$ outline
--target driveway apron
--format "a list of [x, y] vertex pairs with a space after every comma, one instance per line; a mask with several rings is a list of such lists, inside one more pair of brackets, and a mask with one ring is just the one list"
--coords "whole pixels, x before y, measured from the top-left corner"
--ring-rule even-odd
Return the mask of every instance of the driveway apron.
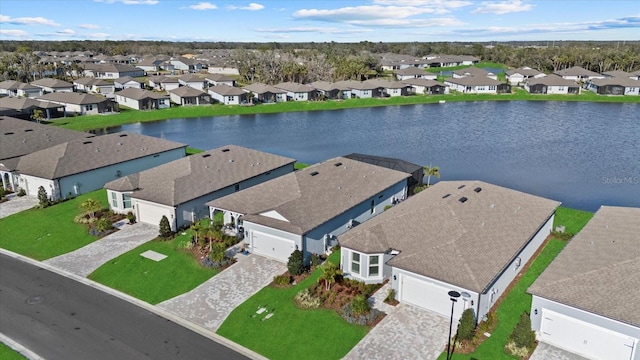
[[235, 308], [272, 281], [274, 276], [284, 273], [286, 269], [286, 264], [253, 254], [245, 255], [240, 254], [235, 257], [239, 260], [231, 266], [188, 293], [183, 294], [158, 304], [157, 306], [184, 319], [205, 327], [215, 332], [227, 317]]
[[6, 196], [8, 200], [0, 204], [0, 219], [14, 214], [34, 207], [39, 204], [38, 198], [27, 196], [19, 197], [14, 193]]
[[585, 358], [567, 351], [545, 343], [544, 342], [540, 342], [534, 351], [529, 360], [589, 360]]
[[120, 230], [70, 253], [65, 254], [43, 261], [48, 264], [81, 276], [86, 277], [99, 267], [108, 261], [137, 247], [157, 237], [158, 233], [158, 228], [148, 224], [138, 223], [132, 225], [126, 224], [126, 221], [115, 224]]

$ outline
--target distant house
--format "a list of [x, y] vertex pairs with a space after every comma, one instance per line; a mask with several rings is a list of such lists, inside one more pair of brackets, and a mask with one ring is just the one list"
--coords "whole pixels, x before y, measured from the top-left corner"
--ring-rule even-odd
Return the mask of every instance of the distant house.
[[73, 140], [22, 156], [17, 165], [20, 180], [19, 184], [30, 196], [37, 196], [39, 186], [44, 187], [51, 199], [65, 198], [68, 194], [77, 195], [103, 188], [105, 183], [117, 178], [154, 167], [185, 156], [186, 145], [158, 138], [131, 133], [113, 133], [86, 139]]
[[438, 74], [432, 73], [427, 73], [423, 68], [413, 67], [409, 67], [407, 68], [393, 71], [397, 80], [401, 81], [402, 80], [418, 78], [422, 78], [427, 79], [436, 80]]
[[485, 76], [467, 76], [459, 78], [446, 78], [444, 84], [450, 87], [451, 90], [455, 90], [462, 93], [490, 93], [494, 94], [501, 93], [511, 93], [511, 85], [493, 79]]
[[276, 88], [286, 91], [288, 101], [306, 101], [315, 99], [317, 93], [315, 89], [309, 85], [291, 82], [282, 82], [273, 86]]
[[432, 54], [422, 57], [425, 61], [427, 67], [450, 67], [466, 65], [473, 65], [477, 64], [481, 60], [478, 58], [473, 56], [461, 55], [449, 55]]
[[525, 82], [524, 87], [525, 90], [532, 94], [578, 94], [580, 90], [579, 85], [574, 81], [563, 78], [553, 74], [548, 76], [537, 78], [530, 78]]
[[117, 112], [117, 106], [112, 99], [97, 95], [73, 92], [73, 93], [62, 92], [45, 94], [37, 99], [59, 104], [64, 105], [66, 114], [75, 114], [84, 115], [108, 113], [113, 112]]
[[254, 83], [246, 86], [241, 89], [247, 93], [250, 98], [252, 93], [253, 98], [260, 102], [265, 103], [269, 103], [286, 102], [287, 100], [286, 91], [281, 89], [276, 88], [270, 85], [259, 83]]
[[438, 81], [420, 78], [415, 79], [410, 79], [402, 80], [401, 82], [411, 87], [410, 93], [417, 94], [431, 95], [442, 94], [449, 94], [449, 87], [439, 82]]
[[[471, 309], [477, 322], [484, 318], [524, 267], [542, 245], [552, 229], [555, 213], [559, 202], [478, 181], [440, 181], [435, 185], [386, 210], [378, 216], [337, 237], [341, 247], [341, 268], [345, 277], [367, 283], [381, 283], [388, 280], [398, 300], [443, 315], [459, 319], [464, 310]], [[452, 289], [462, 294], [454, 308], [448, 294]], [[391, 229], [402, 229], [400, 235]]]
[[178, 78], [178, 82], [180, 86], [187, 86], [196, 89], [200, 90], [204, 90], [206, 82], [204, 78], [200, 76], [198, 76], [194, 74], [186, 74]]
[[487, 77], [492, 79], [497, 80], [497, 76], [495, 73], [487, 71], [483, 69], [475, 67], [471, 67], [467, 68], [453, 71], [452, 74], [453, 78], [460, 78], [472, 76], [479, 77]]
[[74, 79], [73, 83], [76, 88], [76, 90], [89, 93], [101, 94], [107, 96], [113, 94], [115, 91], [115, 87], [113, 83], [102, 80], [104, 79], [87, 78]]
[[212, 74], [205, 77], [205, 81], [211, 86], [221, 85], [236, 86], [237, 84], [235, 79], [230, 76], [222, 74], [216, 73]]
[[370, 86], [374, 88], [373, 93], [373, 97], [390, 97], [405, 96], [409, 94], [409, 90], [410, 86], [404, 83], [396, 81], [392, 81], [380, 79], [369, 79], [362, 83]]
[[133, 87], [130, 87], [115, 93], [115, 99], [118, 104], [121, 105], [138, 110], [150, 110], [161, 109], [170, 107], [170, 99], [169, 95]]
[[108, 182], [105, 186], [110, 208], [119, 213], [134, 212], [138, 221], [157, 226], [163, 215], [169, 219], [173, 231], [210, 215], [209, 208], [204, 204], [215, 199], [278, 177], [293, 171], [294, 159], [287, 158], [233, 145], [230, 145], [201, 153], [185, 157], [136, 173]]
[[640, 80], [634, 80], [628, 77], [608, 77], [601, 79], [595, 79], [586, 81], [585, 87], [595, 93], [602, 95], [640, 95]]
[[84, 64], [84, 76], [93, 77], [100, 79], [115, 79], [127, 76], [134, 77], [140, 77], [145, 76], [145, 71], [132, 65], [117, 63], [108, 63], [104, 64]]
[[74, 85], [71, 83], [62, 80], [50, 78], [43, 78], [32, 82], [30, 84], [41, 88], [43, 93], [58, 92], [74, 92]]
[[627, 78], [635, 80], [633, 74], [628, 72], [617, 70], [613, 70], [615, 71], [609, 71], [600, 73], [606, 78]]
[[228, 85], [223, 84], [219, 85], [211, 86], [208, 88], [208, 92], [214, 100], [222, 104], [229, 105], [238, 105], [246, 101], [247, 93], [243, 90], [239, 88], [230, 86]]
[[220, 74], [235, 75], [239, 75], [238, 67], [234, 64], [223, 61], [216, 61], [209, 63], [207, 71], [212, 74]]
[[640, 228], [640, 208], [602, 206], [578, 234], [573, 238], [527, 290], [532, 296], [530, 315], [532, 327], [540, 341], [576, 354], [581, 358], [596, 359], [621, 359], [640, 360], [640, 313], [636, 299], [640, 299], [640, 255], [638, 251]]
[[170, 60], [170, 63], [174, 66], [175, 70], [179, 70], [185, 72], [199, 72], [203, 69], [202, 63], [196, 60], [183, 57], [178, 57], [180, 58]]
[[604, 78], [605, 76], [589, 70], [583, 68], [579, 66], [573, 66], [573, 67], [560, 70], [554, 72], [554, 74], [568, 80], [572, 80], [576, 82], [582, 82], [599, 78]]
[[426, 67], [426, 62], [421, 58], [408, 55], [391, 53], [383, 53], [380, 59], [380, 63], [382, 70], [389, 71], [393, 71], [407, 69], [413, 67], [422, 68]]
[[65, 115], [64, 106], [60, 104], [23, 97], [0, 97], [0, 116], [9, 116], [25, 120], [31, 120], [35, 110], [41, 110], [45, 119], [57, 118]]
[[142, 82], [132, 78], [133, 77], [126, 76], [125, 77], [119, 78], [114, 80], [114, 85], [115, 89], [119, 89], [120, 90], [128, 88], [144, 89], [144, 85]]
[[523, 83], [527, 80], [531, 78], [540, 78], [546, 76], [545, 74], [537, 70], [527, 67], [523, 67], [521, 68], [508, 70], [505, 72], [507, 81], [514, 86]]
[[1, 82], [0, 83], [0, 96], [18, 97], [22, 97], [35, 98], [42, 95], [43, 92], [41, 88], [33, 85], [12, 80], [6, 80]]
[[340, 87], [338, 83], [332, 83], [324, 81], [317, 81], [310, 84], [320, 95], [327, 99], [349, 99], [351, 96], [351, 89], [345, 86]]
[[350, 96], [353, 98], [372, 98], [377, 87], [377, 85], [365, 82], [356, 81], [352, 80], [344, 80], [333, 83], [333, 85], [339, 88], [343, 89], [345, 88], [350, 89]]
[[338, 157], [311, 166], [209, 202], [211, 217], [218, 211], [222, 211], [226, 223], [241, 224], [245, 233], [245, 242], [251, 252], [283, 262], [287, 260], [295, 248], [303, 252], [305, 261], [308, 263], [312, 254], [324, 254], [333, 246], [337, 244], [336, 238], [357, 223], [362, 223], [384, 211], [384, 207], [407, 197], [407, 179], [410, 174], [342, 157]]
[[160, 80], [160, 89], [167, 91], [169, 91], [174, 90], [180, 87], [180, 84], [178, 78], [165, 76]]
[[211, 96], [203, 91], [198, 89], [187, 86], [183, 86], [168, 91], [169, 95], [171, 101], [179, 105], [206, 105], [211, 103]]
[[149, 58], [145, 59], [144, 59], [136, 64], [136, 68], [137, 67], [147, 72], [156, 72], [160, 70], [160, 66], [163, 62], [164, 61], [160, 59]]
[[637, 71], [633, 73], [631, 73], [631, 79], [636, 80], [640, 80], [640, 70], [638, 71]]

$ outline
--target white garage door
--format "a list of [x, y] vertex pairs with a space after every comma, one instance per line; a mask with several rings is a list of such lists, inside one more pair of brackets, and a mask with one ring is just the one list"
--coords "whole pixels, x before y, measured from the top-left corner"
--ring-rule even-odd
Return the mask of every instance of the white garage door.
[[159, 227], [159, 224], [163, 215], [169, 219], [170, 224], [172, 224], [171, 214], [170, 210], [156, 205], [145, 203], [139, 202], [135, 202], [136, 210], [137, 208], [138, 217], [137, 221], [153, 225]]
[[[448, 294], [451, 289], [424, 280], [401, 274], [400, 277], [400, 289], [399, 293], [400, 301], [412, 304], [428, 310], [433, 311], [448, 317], [451, 316], [451, 312], [452, 302]], [[454, 318], [460, 318], [464, 307], [464, 302], [459, 298], [455, 304], [454, 313]]]
[[540, 340], [583, 356], [594, 359], [603, 360], [630, 360], [638, 340], [622, 334], [548, 310], [543, 309], [540, 336]]
[[252, 241], [253, 251], [257, 254], [261, 255], [282, 261], [287, 262], [291, 254], [295, 249], [294, 241], [278, 237], [261, 232], [253, 231], [252, 234]]

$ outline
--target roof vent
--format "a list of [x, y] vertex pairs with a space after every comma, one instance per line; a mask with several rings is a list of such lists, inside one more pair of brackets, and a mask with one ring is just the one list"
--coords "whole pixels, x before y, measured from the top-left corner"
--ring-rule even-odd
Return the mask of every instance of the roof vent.
[[34, 130], [32, 129], [25, 129], [24, 132], [31, 132]]
[[467, 185], [462, 184], [464, 185], [461, 185], [457, 188], [460, 189], [461, 189], [465, 187]]
[[442, 198], [444, 199], [447, 198], [451, 196], [451, 194], [447, 193], [449, 194], [445, 194]]
[[206, 158], [211, 156], [211, 154], [205, 154], [201, 156], [204, 158]]
[[319, 172], [315, 171], [310, 173], [311, 176], [315, 176], [319, 174]]
[[235, 161], [233, 159], [229, 159], [228, 161], [229, 163], [233, 163]]
[[339, 163], [335, 163], [334, 166], [338, 167], [343, 165], [342, 164], [341, 162], [337, 162]]
[[129, 135], [125, 134], [120, 134], [119, 137], [126, 137]]
[[15, 133], [12, 132], [8, 132], [4, 133], [4, 135], [11, 135]]
[[482, 191], [482, 188], [480, 187], [476, 187], [474, 190], [474, 192], [478, 193]]
[[462, 203], [464, 203], [468, 200], [467, 197], [462, 197], [457, 200], [460, 201]]
[[87, 141], [83, 142], [83, 144], [90, 144], [93, 142], [91, 141]]
[[227, 148], [220, 150], [223, 152], [228, 152], [231, 150]]

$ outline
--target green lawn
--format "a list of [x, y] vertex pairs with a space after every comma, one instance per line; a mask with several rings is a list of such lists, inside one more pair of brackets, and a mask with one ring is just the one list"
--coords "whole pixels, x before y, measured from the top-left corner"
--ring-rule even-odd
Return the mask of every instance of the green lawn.
[[[454, 354], [453, 359], [467, 360], [480, 359], [517, 359], [504, 353], [504, 347], [521, 314], [526, 311], [530, 312], [532, 296], [525, 292], [529, 287], [566, 245], [565, 241], [552, 238], [527, 270], [497, 308], [498, 325], [489, 338], [482, 343], [473, 354]], [[557, 211], [553, 226], [563, 225], [576, 233], [586, 224], [593, 215], [593, 213], [561, 207]], [[447, 359], [445, 351], [438, 359]]]
[[5, 360], [26, 360], [26, 357], [22, 356], [22, 355], [3, 343], [0, 342], [0, 359]]
[[[187, 231], [184, 235], [180, 235], [174, 239], [169, 241], [154, 240], [146, 243], [104, 264], [87, 277], [88, 278], [152, 304], [156, 304], [191, 290], [218, 273], [218, 271], [200, 266], [190, 252], [182, 250], [185, 244], [190, 241], [191, 231]], [[147, 250], [151, 250], [169, 256], [158, 262], [145, 258], [139, 255]]]
[[309, 164], [299, 162], [295, 162], [294, 165], [294, 170], [300, 170], [310, 166]]
[[[219, 329], [217, 333], [229, 339], [271, 359], [340, 359], [367, 334], [369, 328], [347, 323], [334, 310], [301, 310], [294, 303], [293, 299], [297, 292], [316, 282], [319, 275], [319, 268], [307, 278], [295, 286], [288, 288], [274, 288], [269, 286], [264, 288], [233, 311]], [[262, 321], [263, 316], [252, 317], [260, 307], [266, 307], [275, 314], [272, 318]], [[339, 264], [339, 251], [330, 256], [330, 260]]]
[[186, 150], [186, 154], [187, 156], [196, 154], [204, 152], [204, 150], [199, 149], [191, 147], [187, 147]]
[[97, 237], [89, 235], [87, 227], [73, 222], [75, 216], [81, 213], [80, 204], [88, 198], [96, 199], [104, 207], [108, 207], [106, 196], [106, 190], [99, 190], [81, 195], [74, 199], [42, 209], [29, 209], [13, 215], [0, 219], [0, 227], [2, 236], [0, 236], [0, 247], [39, 260], [45, 260], [75, 250], [95, 241]]

